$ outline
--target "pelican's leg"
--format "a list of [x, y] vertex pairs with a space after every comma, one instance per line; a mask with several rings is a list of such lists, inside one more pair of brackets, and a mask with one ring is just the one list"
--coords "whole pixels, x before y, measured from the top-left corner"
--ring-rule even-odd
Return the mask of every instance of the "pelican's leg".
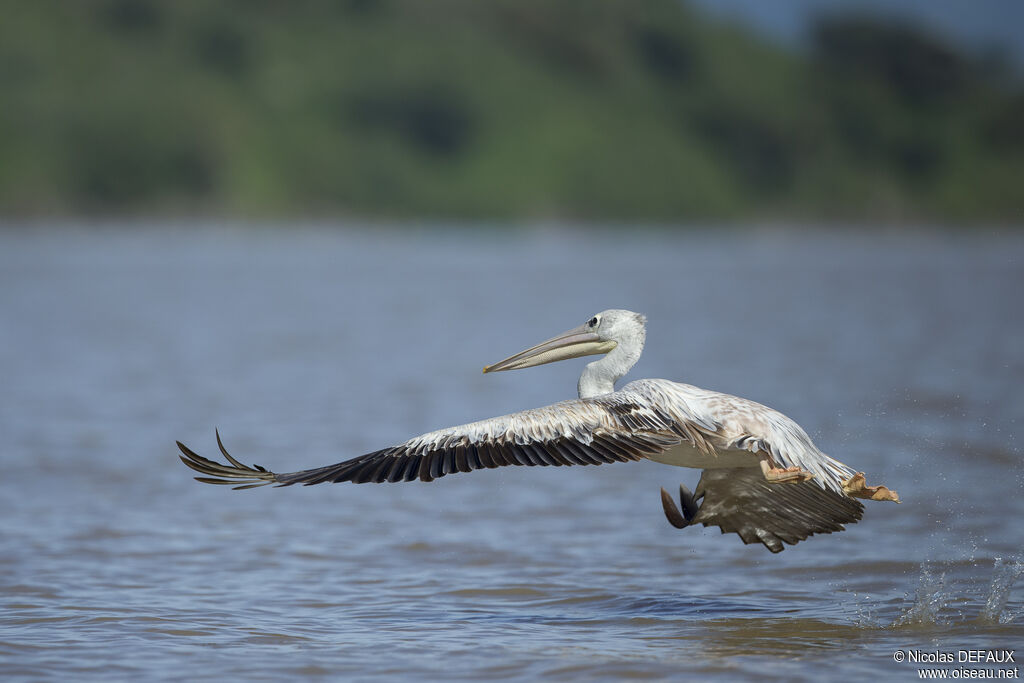
[[661, 498], [664, 512], [670, 524], [679, 529], [685, 528], [691, 524], [699, 510], [692, 492], [684, 485], [680, 483], [680, 494], [681, 508], [677, 507], [671, 496], [665, 489], [661, 487]]
[[769, 455], [763, 454], [760, 461], [761, 468], [766, 480], [770, 483], [798, 483], [812, 479], [815, 475], [798, 467], [782, 468], [777, 467]]

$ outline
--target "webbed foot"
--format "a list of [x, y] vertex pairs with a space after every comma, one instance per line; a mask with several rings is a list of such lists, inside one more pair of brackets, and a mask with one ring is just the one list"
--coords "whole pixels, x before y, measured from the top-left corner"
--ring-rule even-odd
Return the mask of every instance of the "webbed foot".
[[761, 459], [761, 468], [766, 480], [770, 483], [800, 483], [812, 479], [815, 475], [798, 467], [781, 468], [774, 466], [774, 463], [768, 458]]
[[883, 501], [901, 502], [897, 492], [881, 485], [875, 486], [866, 486], [865, 474], [861, 472], [856, 474], [848, 480], [843, 483], [843, 487], [844, 493], [850, 497]]

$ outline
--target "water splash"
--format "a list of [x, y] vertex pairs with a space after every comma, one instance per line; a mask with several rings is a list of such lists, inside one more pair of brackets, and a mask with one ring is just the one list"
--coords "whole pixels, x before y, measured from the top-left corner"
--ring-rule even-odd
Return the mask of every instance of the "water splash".
[[897, 619], [893, 622], [892, 627], [900, 627], [912, 625], [945, 625], [949, 622], [940, 618], [940, 611], [952, 602], [952, 594], [946, 590], [946, 572], [934, 576], [929, 565], [923, 564], [921, 574], [914, 598], [911, 603]]
[[[920, 577], [913, 598], [906, 596], [908, 604], [896, 620], [891, 623], [892, 628], [935, 625], [944, 626], [952, 624], [950, 619], [942, 616], [944, 611], [969, 601], [967, 593], [958, 598], [958, 593], [947, 579], [947, 570], [939, 572], [926, 562], [922, 565]], [[984, 599], [984, 604], [975, 621], [990, 624], [1009, 624], [1024, 615], [1024, 611], [1008, 609], [1013, 588], [1018, 579], [1024, 575], [1024, 559], [1017, 558], [1006, 561], [1002, 558], [994, 558], [993, 577]], [[959, 610], [957, 622], [965, 620], [963, 612]], [[969, 593], [975, 593], [970, 587], [962, 587]], [[981, 587], [976, 582], [970, 582], [977, 589]], [[946, 568], [952, 572], [956, 568], [951, 565]]]
[[878, 608], [873, 596], [854, 593], [853, 598], [857, 603], [855, 607], [854, 618], [854, 625], [863, 629], [871, 629], [880, 627], [881, 623], [878, 617]]
[[1024, 611], [1020, 610], [1015, 614], [1006, 608], [1015, 582], [1024, 574], [1024, 561], [1017, 559], [1006, 561], [1002, 558], [995, 558], [993, 581], [979, 620], [985, 622], [1007, 624], [1024, 615]]

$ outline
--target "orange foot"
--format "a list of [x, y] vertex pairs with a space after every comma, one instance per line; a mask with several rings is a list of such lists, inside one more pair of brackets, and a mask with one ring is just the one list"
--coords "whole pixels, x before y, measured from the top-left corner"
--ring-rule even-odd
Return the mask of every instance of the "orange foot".
[[866, 486], [864, 472], [856, 474], [847, 481], [843, 483], [843, 489], [846, 494], [851, 497], [883, 501], [892, 501], [897, 503], [901, 502], [897, 493], [882, 485], [876, 486]]
[[815, 474], [803, 470], [798, 467], [781, 468], [773, 466], [771, 462], [767, 459], [761, 459], [761, 467], [765, 477], [769, 483], [800, 483], [814, 478]]

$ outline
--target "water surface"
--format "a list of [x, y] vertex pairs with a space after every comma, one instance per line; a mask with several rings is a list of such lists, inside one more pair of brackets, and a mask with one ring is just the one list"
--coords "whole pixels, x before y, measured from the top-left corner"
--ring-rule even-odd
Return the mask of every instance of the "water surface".
[[[17, 229], [0, 234], [0, 435], [0, 671], [6, 679], [180, 679], [389, 678], [406, 680], [700, 678], [707, 679], [916, 678], [916, 665], [893, 661], [896, 650], [1024, 649], [1024, 581], [1020, 581], [1024, 479], [1020, 446], [1024, 373], [1024, 239], [1006, 236], [788, 234], [762, 230], [714, 235], [617, 232], [357, 229], [338, 226], [288, 227], [125, 225]], [[197, 484], [175, 456], [175, 438], [211, 455], [217, 426], [235, 456], [282, 471], [332, 463], [436, 428], [570, 398], [584, 360], [484, 377], [479, 368], [614, 306], [648, 314], [648, 349], [629, 377], [664, 377], [741, 395], [775, 406], [799, 421], [825, 451], [899, 491], [905, 504], [869, 504], [864, 520], [840, 534], [813, 537], [777, 556], [712, 529], [674, 530], [662, 517], [657, 488], [695, 483], [699, 473], [650, 463], [581, 468], [512, 468], [451, 476], [430, 484], [344, 485], [239, 492]]]

